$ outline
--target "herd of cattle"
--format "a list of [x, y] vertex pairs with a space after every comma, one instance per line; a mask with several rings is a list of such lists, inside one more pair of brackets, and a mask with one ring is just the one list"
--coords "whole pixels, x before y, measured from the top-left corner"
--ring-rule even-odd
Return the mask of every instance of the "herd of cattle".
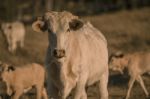
[[[6, 83], [6, 93], [14, 99], [19, 99], [22, 94], [27, 92], [34, 87], [36, 88], [36, 99], [66, 99], [70, 97], [74, 99], [87, 99], [86, 87], [91, 85], [95, 83], [95, 82], [99, 82], [99, 90], [101, 98], [99, 99], [108, 99], [109, 97], [107, 85], [108, 85], [109, 69], [122, 73], [126, 67], [130, 76], [129, 87], [127, 92], [126, 99], [129, 99], [132, 87], [135, 81], [139, 82], [147, 97], [149, 97], [149, 93], [145, 86], [142, 78], [142, 74], [146, 73], [150, 73], [150, 52], [139, 52], [128, 54], [124, 54], [120, 52], [113, 54], [109, 56], [108, 54], [107, 41], [101, 32], [93, 26], [90, 22], [86, 22], [82, 20], [77, 16], [65, 11], [61, 12], [55, 12], [53, 11], [45, 13], [43, 16], [37, 18], [37, 19], [32, 25], [33, 30], [37, 32], [47, 32], [48, 34], [49, 43], [48, 48], [46, 53], [45, 66], [33, 63], [18, 67], [2, 62], [0, 62], [0, 80]], [[13, 22], [11, 23], [5, 23], [1, 24], [1, 29], [6, 38], [8, 45], [8, 49], [11, 53], [15, 53], [17, 47], [17, 43], [19, 42], [21, 49], [24, 45], [25, 29], [24, 25], [20, 22]], [[43, 84], [46, 82], [46, 86]]]

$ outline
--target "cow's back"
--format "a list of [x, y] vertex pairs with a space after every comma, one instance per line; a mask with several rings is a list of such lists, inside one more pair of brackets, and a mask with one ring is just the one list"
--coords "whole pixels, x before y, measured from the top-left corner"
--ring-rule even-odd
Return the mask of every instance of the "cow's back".
[[25, 27], [23, 23], [19, 22], [13, 22], [12, 25], [12, 34], [13, 38], [18, 39], [19, 39], [19, 40], [24, 38], [25, 32]]
[[[138, 66], [139, 67], [139, 71], [143, 70], [142, 71], [141, 73], [146, 72], [150, 72], [150, 52], [136, 52], [138, 53], [134, 53], [132, 56], [133, 65], [132, 66], [134, 66], [134, 64]], [[137, 63], [136, 64], [136, 62], [137, 62]], [[135, 67], [133, 67], [133, 68], [134, 68]]]

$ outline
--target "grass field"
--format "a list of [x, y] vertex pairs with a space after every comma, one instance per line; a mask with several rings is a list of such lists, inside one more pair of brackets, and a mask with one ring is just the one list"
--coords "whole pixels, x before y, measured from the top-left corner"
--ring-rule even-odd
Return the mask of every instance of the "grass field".
[[[104, 34], [108, 41], [108, 44], [109, 54], [113, 53], [119, 50], [125, 52], [146, 51], [150, 51], [150, 8], [144, 8], [140, 9], [127, 11], [122, 11], [111, 13], [103, 14], [99, 15], [82, 17], [85, 21], [89, 20], [96, 27]], [[38, 33], [34, 32], [31, 28], [31, 25], [27, 25], [26, 28], [25, 46], [24, 49], [22, 49], [18, 48], [16, 54], [12, 54], [7, 51], [7, 44], [1, 32], [0, 33], [0, 60], [11, 64], [19, 66], [27, 63], [36, 62], [42, 64], [44, 64], [46, 49], [47, 49], [48, 41], [47, 34], [45, 33]], [[123, 76], [118, 74], [116, 75], [112, 73], [112, 75], [110, 75], [109, 85], [108, 86], [110, 97], [110, 99], [123, 99], [123, 97], [125, 97], [127, 89], [127, 84], [129, 77], [127, 76]], [[145, 99], [145, 96], [143, 91], [137, 82], [132, 90], [131, 97], [130, 99]], [[96, 85], [92, 85], [94, 86], [89, 87], [87, 91], [88, 91], [88, 98], [91, 99], [98, 99], [98, 86]], [[148, 90], [150, 94], [150, 76], [144, 76], [143, 78], [148, 89]]]

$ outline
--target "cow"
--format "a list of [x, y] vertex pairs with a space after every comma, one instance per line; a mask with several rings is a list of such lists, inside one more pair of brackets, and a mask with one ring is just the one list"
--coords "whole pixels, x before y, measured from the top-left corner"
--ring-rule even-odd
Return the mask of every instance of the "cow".
[[113, 54], [110, 56], [109, 67], [111, 70], [118, 71], [122, 74], [125, 72], [122, 72], [126, 69], [127, 69], [130, 76], [130, 79], [128, 85], [129, 87], [127, 92], [126, 99], [129, 99], [131, 91], [132, 88], [135, 81], [138, 81], [139, 82], [147, 97], [149, 97], [149, 94], [144, 84], [143, 80], [141, 76], [145, 73], [150, 72], [150, 52], [136, 52], [132, 53], [124, 54], [122, 52], [118, 52], [113, 55]]
[[108, 54], [107, 41], [101, 32], [97, 29], [89, 22], [85, 22], [77, 16], [76, 16], [69, 12], [65, 11], [60, 12], [50, 11], [51, 12], [46, 12], [42, 17], [38, 17], [37, 20], [32, 25], [33, 30], [37, 32], [48, 32], [49, 44], [47, 51], [45, 65], [46, 63], [46, 68], [48, 76], [47, 85], [48, 83], [48, 88], [47, 88], [49, 96], [55, 99], [65, 99], [69, 96], [73, 89], [74, 89], [74, 98], [72, 99], [87, 99], [87, 96], [85, 88], [87, 86], [89, 86], [99, 81], [99, 86], [101, 97], [101, 99], [108, 99], [108, 91], [107, 87], [108, 81]]
[[15, 53], [15, 51], [18, 45], [16, 44], [19, 43], [20, 47], [23, 48], [24, 46], [25, 31], [25, 27], [24, 24], [18, 21], [14, 21], [16, 22], [10, 22], [2, 23], [1, 25], [1, 29], [6, 38], [8, 44], [8, 48], [9, 52], [14, 53]]
[[0, 64], [0, 77], [1, 81], [5, 82], [6, 84], [6, 91], [7, 95], [11, 96], [12, 98], [13, 99], [19, 99], [22, 94], [28, 92], [31, 88], [35, 87], [36, 88], [37, 96], [36, 94], [36, 99], [41, 99], [43, 97], [44, 99], [48, 99], [47, 93], [45, 87], [44, 88], [45, 75], [45, 71], [44, 67], [36, 63], [27, 64], [20, 67], [13, 66], [2, 62]]

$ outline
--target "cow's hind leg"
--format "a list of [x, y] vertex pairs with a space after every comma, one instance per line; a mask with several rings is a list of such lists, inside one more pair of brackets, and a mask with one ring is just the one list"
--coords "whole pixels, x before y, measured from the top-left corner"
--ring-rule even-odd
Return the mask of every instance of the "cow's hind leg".
[[140, 84], [145, 93], [148, 98], [149, 94], [144, 84], [142, 77], [139, 75], [137, 80]]
[[101, 77], [100, 79], [99, 86], [100, 93], [101, 97], [101, 99], [108, 99], [108, 91], [107, 87], [108, 83], [108, 69]]
[[135, 77], [131, 77], [129, 81], [128, 87], [129, 87], [127, 92], [126, 99], [130, 99], [129, 98], [131, 91], [132, 88], [135, 81]]

